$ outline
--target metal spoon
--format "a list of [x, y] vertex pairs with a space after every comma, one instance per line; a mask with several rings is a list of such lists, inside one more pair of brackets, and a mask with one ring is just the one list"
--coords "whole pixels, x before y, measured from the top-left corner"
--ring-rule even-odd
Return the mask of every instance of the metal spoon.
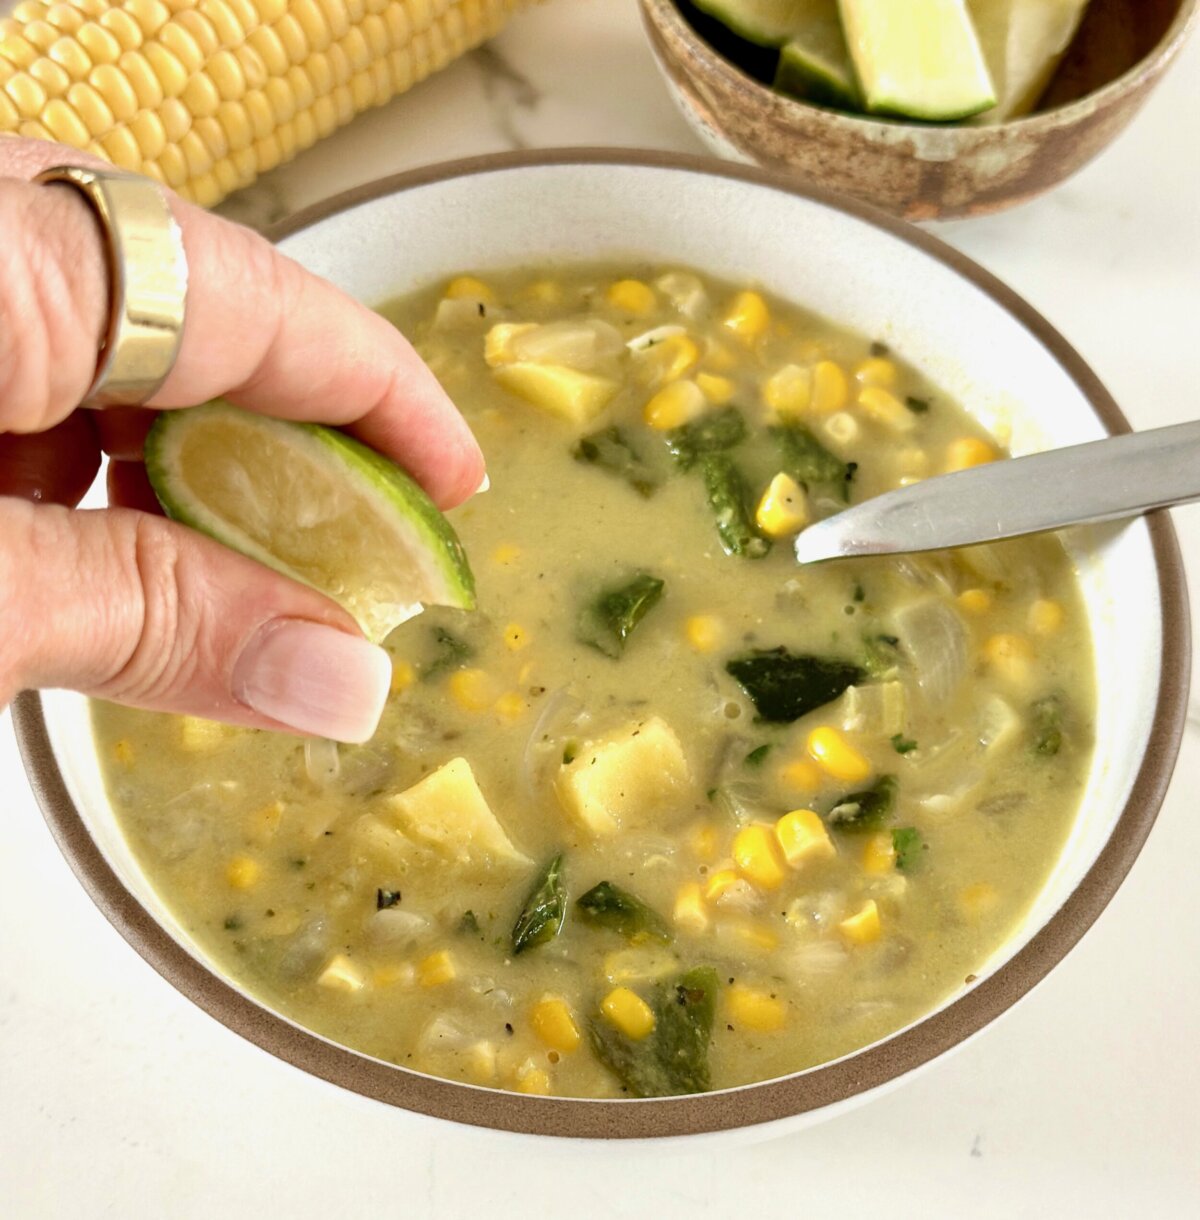
[[1191, 422], [1044, 452], [937, 477], [873, 498], [810, 526], [797, 537], [794, 550], [800, 564], [855, 556], [907, 553], [971, 545], [1073, 525], [1132, 517], [1153, 509], [1200, 500], [1200, 422]]

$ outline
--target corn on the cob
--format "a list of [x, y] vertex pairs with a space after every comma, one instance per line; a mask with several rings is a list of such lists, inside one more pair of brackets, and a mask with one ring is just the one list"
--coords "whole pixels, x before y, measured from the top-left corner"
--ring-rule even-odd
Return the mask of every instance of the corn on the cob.
[[59, 141], [164, 182], [189, 199], [209, 207], [301, 151], [363, 111], [384, 103], [499, 31], [508, 16], [528, 0], [59, 0], [22, 0], [9, 18], [0, 18], [0, 132]]

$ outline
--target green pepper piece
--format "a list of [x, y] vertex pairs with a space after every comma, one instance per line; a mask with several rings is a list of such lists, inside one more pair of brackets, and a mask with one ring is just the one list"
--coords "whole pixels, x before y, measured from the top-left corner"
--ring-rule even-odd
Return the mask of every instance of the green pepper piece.
[[670, 942], [672, 935], [665, 921], [650, 907], [634, 895], [609, 881], [602, 881], [579, 898], [575, 904], [585, 922], [614, 930], [632, 940], [651, 938]]
[[528, 895], [512, 930], [512, 944], [514, 955], [554, 939], [561, 930], [566, 914], [567, 896], [562, 874], [563, 855], [559, 854], [551, 859], [539, 875]]

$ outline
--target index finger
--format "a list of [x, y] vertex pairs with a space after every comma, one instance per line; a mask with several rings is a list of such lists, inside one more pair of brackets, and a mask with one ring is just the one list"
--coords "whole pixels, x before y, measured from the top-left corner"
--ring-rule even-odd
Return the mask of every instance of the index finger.
[[[481, 486], [484, 472], [483, 457], [463, 418], [406, 339], [388, 321], [283, 255], [259, 235], [167, 194], [182, 231], [190, 269], [187, 308], [180, 352], [173, 371], [150, 404], [158, 408], [182, 407], [222, 395], [244, 407], [280, 417], [342, 426], [407, 469], [443, 508], [462, 502]], [[105, 168], [93, 158], [40, 141], [14, 139], [0, 143], [0, 172], [28, 178], [63, 160]], [[105, 275], [102, 262], [93, 268], [77, 267], [78, 280]]]

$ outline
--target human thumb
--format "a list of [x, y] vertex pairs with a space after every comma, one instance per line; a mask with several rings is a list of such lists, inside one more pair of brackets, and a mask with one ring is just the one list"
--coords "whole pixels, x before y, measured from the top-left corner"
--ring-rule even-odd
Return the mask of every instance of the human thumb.
[[91, 695], [156, 710], [188, 713], [247, 726], [287, 730], [360, 743], [373, 734], [388, 693], [391, 669], [387, 653], [363, 639], [350, 616], [323, 596], [166, 519], [124, 509], [82, 512], [0, 496], [0, 620], [5, 638], [0, 653], [0, 709], [24, 687], [68, 687]]

